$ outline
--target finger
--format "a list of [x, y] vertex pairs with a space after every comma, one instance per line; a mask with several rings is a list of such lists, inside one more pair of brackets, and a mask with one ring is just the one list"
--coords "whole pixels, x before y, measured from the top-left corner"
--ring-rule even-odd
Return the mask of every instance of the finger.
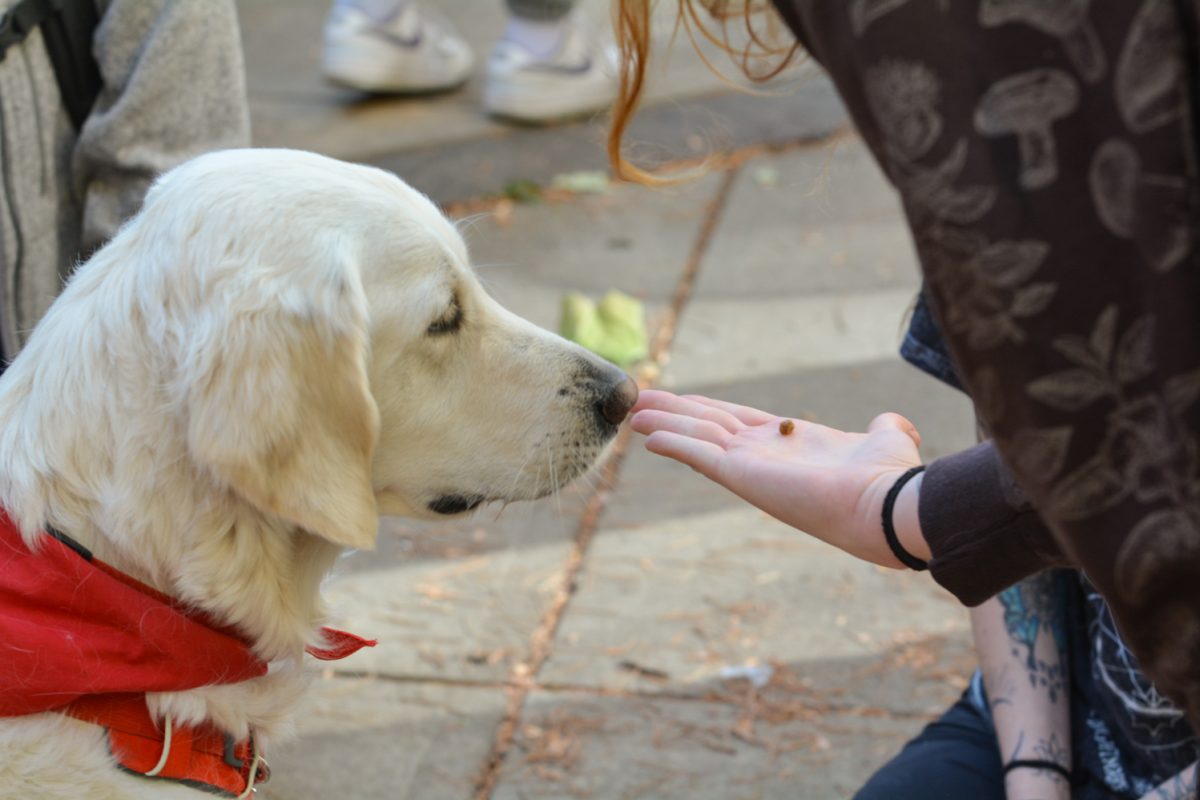
[[692, 417], [716, 423], [731, 433], [735, 433], [743, 427], [736, 417], [724, 410], [694, 401], [695, 396], [682, 397], [666, 392], [650, 390], [639, 395], [638, 401], [634, 409], [635, 413], [644, 409], [653, 409]]
[[632, 428], [637, 432], [649, 435], [659, 431], [665, 431], [711, 443], [722, 447], [731, 436], [730, 432], [721, 426], [711, 421], [698, 419], [685, 415], [666, 412], [652, 409], [637, 412], [631, 421]]
[[669, 399], [677, 397], [673, 393], [657, 389], [645, 389], [640, 391], [637, 399], [631, 413], [635, 413], [645, 407], [647, 403], [652, 402], [659, 404], [669, 402]]
[[719, 462], [724, 453], [723, 449], [716, 445], [667, 431], [657, 431], [646, 440], [645, 446], [648, 451], [674, 459], [713, 480], [716, 474]]
[[727, 402], [699, 395], [686, 395], [682, 398], [693, 402], [726, 412], [743, 423], [749, 425], [759, 425], [774, 421], [777, 417], [773, 414], [750, 407]]
[[906, 418], [898, 414], [886, 412], [873, 419], [866, 429], [868, 433], [886, 429], [898, 430], [907, 435], [912, 439], [915, 445], [919, 447], [921, 443], [921, 437], [914, 425]]

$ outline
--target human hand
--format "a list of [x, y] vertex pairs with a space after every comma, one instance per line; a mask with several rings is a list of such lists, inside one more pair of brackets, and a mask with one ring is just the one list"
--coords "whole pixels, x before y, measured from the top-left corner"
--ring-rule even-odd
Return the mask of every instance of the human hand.
[[[785, 417], [700, 396], [679, 396], [663, 391], [644, 390], [633, 410], [632, 429], [647, 435], [646, 449], [685, 464], [780, 520], [869, 562], [896, 568], [902, 566], [886, 543], [881, 526], [881, 511], [886, 494], [901, 474], [922, 462], [918, 452], [920, 436], [910, 421], [896, 414], [881, 414], [870, 423], [866, 433], [850, 433], [796, 419], [792, 434], [783, 436], [779, 427]], [[893, 517], [902, 546], [918, 558], [929, 559], [929, 552], [920, 533], [916, 502], [921, 475], [908, 482], [896, 503]]]

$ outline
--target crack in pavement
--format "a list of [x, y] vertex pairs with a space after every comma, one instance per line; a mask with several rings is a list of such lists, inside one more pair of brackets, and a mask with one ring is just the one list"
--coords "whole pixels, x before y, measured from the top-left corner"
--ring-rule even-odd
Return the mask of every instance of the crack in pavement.
[[[530, 640], [529, 657], [512, 667], [510, 680], [504, 683], [507, 697], [506, 712], [498, 727], [489, 753], [485, 760], [475, 785], [474, 800], [488, 800], [494, 791], [520, 722], [526, 697], [535, 686], [536, 676], [551, 653], [554, 638], [577, 584], [583, 564], [609, 496], [614, 488], [631, 436], [631, 428], [622, 428], [610, 459], [603, 469], [597, 489], [591, 496], [583, 513], [571, 553], [568, 557], [554, 599]], [[722, 178], [705, 212], [704, 219], [680, 276], [669, 307], [651, 342], [649, 360], [660, 367], [664, 365], [680, 319], [693, 291], [700, 264], [710, 244], [732, 191], [742, 160], [724, 163]]]
[[[535, 680], [507, 681], [461, 678], [443, 678], [423, 676], [389, 675], [363, 671], [338, 671], [329, 675], [328, 680], [372, 680], [404, 685], [472, 689], [524, 689], [526, 697], [531, 690], [556, 695], [574, 695], [647, 701], [660, 701], [735, 706], [745, 704], [747, 693], [734, 690], [714, 690], [701, 694], [662, 690], [655, 691], [566, 683], [540, 683]], [[789, 700], [790, 708], [800, 711], [843, 714], [848, 716], [883, 717], [901, 721], [930, 719], [930, 712], [843, 701], [826, 701], [807, 703], [793, 699]]]

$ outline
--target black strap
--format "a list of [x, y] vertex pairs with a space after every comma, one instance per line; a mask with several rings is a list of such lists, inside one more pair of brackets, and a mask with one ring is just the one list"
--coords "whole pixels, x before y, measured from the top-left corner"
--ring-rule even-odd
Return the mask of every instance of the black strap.
[[12, 45], [23, 42], [30, 32], [52, 14], [57, 13], [61, 6], [62, 0], [22, 0], [0, 16], [0, 59]]
[[896, 500], [903, 486], [912, 478], [924, 470], [924, 466], [917, 466], [908, 470], [899, 477], [889, 490], [884, 500], [882, 512], [882, 525], [886, 541], [894, 554], [901, 563], [913, 570], [922, 571], [928, 569], [928, 563], [914, 556], [903, 548], [896, 533], [893, 522], [893, 508]]
[[63, 103], [76, 129], [81, 129], [101, 90], [102, 82], [99, 67], [92, 52], [93, 35], [100, 22], [94, 0], [21, 0], [0, 17], [0, 61], [9, 48], [25, 40], [35, 27], [41, 27], [47, 53], [55, 73]]
[[1051, 771], [1061, 775], [1070, 785], [1072, 782], [1072, 778], [1070, 770], [1064, 766], [1056, 762], [1047, 760], [1035, 759], [1016, 759], [1005, 765], [1003, 769], [1003, 774], [1007, 775], [1008, 772], [1018, 768], [1026, 768]]
[[76, 552], [87, 561], [92, 561], [94, 556], [89, 549], [68, 535], [50, 526], [46, 526], [44, 532], [48, 535], [69, 547]]

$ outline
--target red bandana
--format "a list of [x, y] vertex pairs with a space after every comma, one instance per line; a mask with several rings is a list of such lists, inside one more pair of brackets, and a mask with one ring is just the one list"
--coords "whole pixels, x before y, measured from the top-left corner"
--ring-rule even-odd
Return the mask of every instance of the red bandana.
[[[31, 552], [6, 514], [0, 513], [0, 717], [30, 714], [62, 708], [87, 695], [181, 691], [208, 685], [235, 683], [266, 674], [267, 666], [234, 631], [219, 626], [104, 563], [50, 535], [42, 536], [37, 552]], [[318, 658], [341, 658], [375, 642], [333, 629], [323, 629], [329, 648], [308, 650]]]
[[[218, 625], [95, 558], [85, 549], [61, 534], [42, 535], [37, 552], [30, 551], [8, 516], [0, 510], [0, 718], [54, 710], [103, 727], [111, 754], [124, 769], [150, 777], [180, 782], [228, 797], [244, 797], [270, 776], [253, 737], [237, 743], [211, 723], [179, 727], [152, 718], [146, 703], [145, 692], [182, 691], [208, 685], [235, 683], [266, 674], [268, 667], [235, 631]], [[377, 642], [325, 627], [326, 648], [306, 648], [317, 659], [340, 659]]]

